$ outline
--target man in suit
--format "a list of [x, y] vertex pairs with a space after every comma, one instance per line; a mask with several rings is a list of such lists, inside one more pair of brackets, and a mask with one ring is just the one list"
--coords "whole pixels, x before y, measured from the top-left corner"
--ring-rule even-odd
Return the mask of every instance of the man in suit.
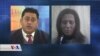
[[47, 40], [48, 36], [49, 38], [48, 34], [43, 31], [38, 29], [38, 25], [39, 21], [38, 23], [39, 18], [39, 14], [37, 10], [33, 8], [25, 8], [23, 12], [22, 13], [20, 21], [22, 28], [17, 30], [13, 31], [11, 35], [11, 42], [15, 44], [43, 44], [48, 43]]

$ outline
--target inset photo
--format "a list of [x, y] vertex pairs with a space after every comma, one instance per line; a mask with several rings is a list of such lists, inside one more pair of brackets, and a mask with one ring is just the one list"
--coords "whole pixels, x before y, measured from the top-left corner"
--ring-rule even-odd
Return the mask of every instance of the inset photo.
[[75, 5], [71, 6], [73, 5], [69, 6], [71, 5], [66, 6], [68, 5], [62, 6], [57, 6], [59, 5], [55, 6], [52, 6], [52, 11], [51, 9], [52, 13], [51, 12], [52, 16], [51, 19], [52, 17], [52, 44], [90, 44], [90, 6], [88, 5], [84, 5], [86, 6], [82, 5], [77, 5], [73, 6]]
[[49, 6], [17, 6], [13, 5], [15, 6], [11, 6], [11, 43], [16, 44], [48, 44], [50, 40], [49, 33], [50, 32], [49, 29]]

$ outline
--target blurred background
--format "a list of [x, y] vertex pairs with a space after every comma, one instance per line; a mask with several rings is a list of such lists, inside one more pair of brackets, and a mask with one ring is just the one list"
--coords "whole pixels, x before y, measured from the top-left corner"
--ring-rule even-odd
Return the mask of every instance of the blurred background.
[[[89, 5], [91, 7], [90, 12], [90, 35], [91, 44], [87, 45], [58, 45], [54, 44], [56, 45], [50, 45], [52, 44], [48, 45], [49, 44], [43, 45], [21, 45], [22, 49], [22, 52], [12, 52], [6, 51], [8, 52], [4, 51], [6, 52], [0, 52], [0, 56], [100, 56], [100, 1], [98, 0], [99, 1], [94, 0], [96, 1], [92, 0], [84, 0], [86, 1], [82, 0], [83, 1], [79, 0], [78, 1], [74, 0], [69, 0], [71, 1], [63, 0], [64, 1], [60, 0], [52, 0], [54, 1], [50, 0], [0, 0], [0, 44], [9, 44], [11, 29], [10, 31], [11, 27], [11, 21], [10, 23], [11, 19], [11, 6], [18, 6], [22, 5], [23, 6], [30, 5], [28, 6], [33, 5], [31, 6], [36, 5], [40, 5], [38, 6], [42, 5], [40, 6], [45, 5], [46, 7], [46, 5], [50, 6], [50, 13], [48, 13], [52, 15], [51, 12], [52, 12], [51, 9], [52, 9], [51, 7], [55, 5], [55, 6], [58, 5], [65, 5], [65, 6], [69, 5], [67, 6], [72, 5], [87, 5], [85, 6]], [[88, 12], [83, 12], [86, 13]]]

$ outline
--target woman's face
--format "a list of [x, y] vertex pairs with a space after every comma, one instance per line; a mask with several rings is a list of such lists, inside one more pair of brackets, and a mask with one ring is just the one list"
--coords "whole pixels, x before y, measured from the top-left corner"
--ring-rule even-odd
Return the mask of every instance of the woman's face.
[[62, 17], [61, 24], [61, 29], [64, 34], [68, 36], [71, 36], [73, 33], [75, 29], [75, 24], [76, 26], [75, 22], [75, 18], [73, 14], [66, 14]]

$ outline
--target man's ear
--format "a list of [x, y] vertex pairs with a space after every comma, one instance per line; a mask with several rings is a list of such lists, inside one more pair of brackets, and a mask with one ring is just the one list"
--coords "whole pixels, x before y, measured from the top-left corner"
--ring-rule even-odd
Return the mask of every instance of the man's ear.
[[37, 23], [38, 23], [39, 26], [39, 18]]
[[20, 24], [22, 22], [22, 18], [20, 18]]
[[37, 28], [39, 24], [39, 20], [37, 20]]

